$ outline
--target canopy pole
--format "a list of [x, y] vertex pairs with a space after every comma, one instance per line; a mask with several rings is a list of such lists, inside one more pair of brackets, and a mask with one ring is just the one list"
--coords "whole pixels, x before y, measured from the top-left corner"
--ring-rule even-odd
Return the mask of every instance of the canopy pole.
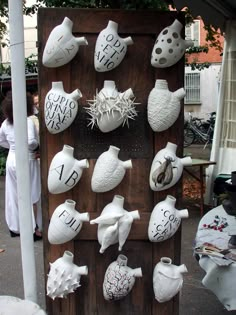
[[23, 15], [23, 1], [8, 0], [9, 8], [10, 47], [11, 61], [12, 97], [13, 95], [13, 111], [15, 138], [16, 168], [17, 180], [18, 202], [20, 226], [20, 232], [21, 252], [23, 276], [24, 288], [24, 293], [25, 299], [37, 303], [37, 296], [36, 273], [34, 250], [33, 232], [32, 211], [30, 181], [29, 161], [28, 150], [27, 121], [26, 98], [25, 62], [24, 49], [24, 38]]

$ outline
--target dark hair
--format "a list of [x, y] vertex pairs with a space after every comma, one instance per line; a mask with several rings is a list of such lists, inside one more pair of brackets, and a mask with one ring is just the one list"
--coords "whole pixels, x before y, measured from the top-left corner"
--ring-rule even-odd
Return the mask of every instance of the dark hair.
[[[5, 98], [2, 103], [2, 107], [5, 118], [11, 123], [9, 124], [13, 124], [13, 107], [12, 92], [10, 91], [8, 91]], [[27, 112], [27, 116], [29, 116], [33, 115], [34, 111], [33, 112], [34, 107], [34, 104], [32, 95], [29, 93], [26, 94]]]

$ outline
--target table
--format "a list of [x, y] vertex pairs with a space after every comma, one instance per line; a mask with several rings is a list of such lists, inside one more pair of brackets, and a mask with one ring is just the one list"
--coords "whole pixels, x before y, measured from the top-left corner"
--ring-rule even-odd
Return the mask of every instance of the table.
[[[200, 182], [200, 214], [202, 218], [204, 211], [204, 176], [205, 176], [204, 172], [204, 168], [210, 166], [208, 165], [213, 165], [217, 163], [213, 161], [211, 161], [200, 159], [192, 159], [192, 165], [183, 167], [185, 172], [186, 172], [192, 177], [199, 182]], [[190, 167], [199, 167], [199, 177], [195, 175], [192, 171], [189, 170]]]

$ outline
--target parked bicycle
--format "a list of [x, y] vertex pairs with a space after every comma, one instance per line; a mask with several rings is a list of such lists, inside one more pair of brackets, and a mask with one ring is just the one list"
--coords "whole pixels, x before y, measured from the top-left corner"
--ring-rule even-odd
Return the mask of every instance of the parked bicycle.
[[210, 118], [205, 121], [202, 119], [194, 117], [189, 112], [189, 120], [185, 120], [184, 131], [184, 147], [187, 147], [194, 143], [203, 143], [204, 145], [204, 149], [205, 149], [207, 145], [212, 143], [214, 131], [215, 121], [216, 112], [212, 112], [211, 114], [210, 112]]

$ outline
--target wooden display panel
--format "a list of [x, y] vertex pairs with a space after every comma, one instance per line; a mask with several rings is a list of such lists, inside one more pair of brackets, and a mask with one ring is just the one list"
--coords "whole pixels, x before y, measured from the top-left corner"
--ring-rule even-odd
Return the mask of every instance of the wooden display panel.
[[[162, 29], [171, 24], [177, 16], [177, 12], [137, 11], [108, 10], [55, 9], [39, 9], [38, 20], [40, 117], [42, 188], [42, 198], [44, 233], [44, 251], [45, 275], [49, 270], [49, 263], [62, 256], [66, 249], [74, 253], [76, 265], [88, 265], [89, 275], [81, 277], [81, 285], [74, 294], [70, 294], [66, 299], [55, 299], [47, 298], [47, 311], [49, 315], [116, 315], [120, 314], [131, 315], [178, 314], [178, 296], [168, 302], [160, 304], [154, 298], [152, 279], [153, 268], [163, 255], [170, 257], [175, 265], [180, 263], [180, 249], [181, 233], [180, 229], [171, 239], [161, 243], [152, 243], [148, 241], [147, 231], [150, 214], [156, 203], [164, 199], [168, 193], [180, 199], [182, 189], [180, 180], [174, 187], [162, 192], [153, 192], [149, 186], [149, 172], [154, 155], [170, 141], [178, 145], [177, 156], [182, 157], [183, 139], [183, 108], [178, 119], [172, 127], [161, 133], [153, 133], [147, 122], [147, 98], [157, 79], [167, 79], [170, 91], [183, 87], [184, 69], [184, 57], [175, 65], [166, 69], [159, 69], [152, 67], [150, 62], [152, 49], [157, 36]], [[102, 256], [99, 252], [100, 245], [97, 240], [97, 225], [84, 224], [81, 231], [76, 239], [63, 245], [50, 245], [47, 239], [47, 232], [50, 218], [55, 208], [69, 198], [76, 201], [76, 208], [83, 212], [89, 212], [91, 219], [99, 216], [104, 206], [111, 202], [115, 194], [121, 194], [125, 199], [125, 210], [140, 210], [141, 219], [134, 221], [129, 237], [121, 252], [128, 257], [128, 265], [132, 268], [142, 267], [143, 278], [138, 278], [130, 294], [122, 300], [114, 302], [104, 301], [102, 290], [103, 278], [108, 265], [116, 259], [119, 253], [117, 244], [109, 247]], [[87, 101], [92, 99], [96, 91], [102, 89], [104, 80], [114, 80], [120, 92], [132, 87], [137, 102], [138, 118], [127, 127], [120, 128], [108, 134], [103, 134], [97, 129], [91, 130], [87, 126], [89, 116], [85, 112], [83, 107], [88, 106]], [[70, 127], [61, 133], [52, 135], [48, 132], [44, 122], [43, 109], [45, 96], [51, 88], [51, 82], [62, 81], [66, 92], [70, 93], [78, 87], [84, 96], [79, 100], [80, 109], [76, 119]], [[66, 16], [73, 21], [73, 36], [86, 36], [89, 46], [80, 46], [79, 51], [71, 62], [59, 68], [47, 68], [42, 65], [42, 54], [48, 37], [53, 28], [61, 23]], [[47, 180], [49, 165], [55, 154], [62, 150], [64, 143], [75, 148], [74, 155], [77, 159], [89, 159], [90, 168], [84, 170], [81, 180], [73, 189], [65, 193], [55, 195], [48, 193]], [[118, 34], [122, 37], [131, 36], [135, 44], [128, 46], [127, 54], [119, 66], [112, 71], [100, 73], [95, 71], [93, 62], [95, 43], [99, 32], [105, 28], [109, 20], [119, 23]], [[102, 193], [94, 193], [91, 189], [91, 178], [97, 157], [112, 144], [121, 148], [119, 158], [123, 160], [132, 158], [133, 168], [127, 171], [122, 183], [110, 192]], [[184, 23], [183, 15], [177, 17]]]

